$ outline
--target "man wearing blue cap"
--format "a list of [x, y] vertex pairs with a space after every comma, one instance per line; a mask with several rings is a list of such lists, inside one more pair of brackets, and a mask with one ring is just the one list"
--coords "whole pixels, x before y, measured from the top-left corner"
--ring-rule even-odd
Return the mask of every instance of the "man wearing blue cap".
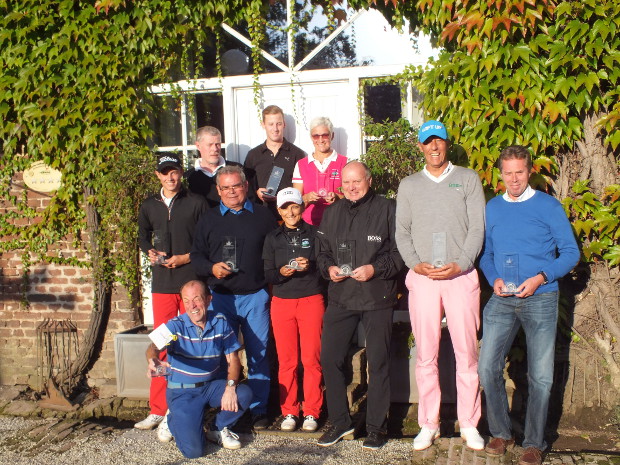
[[456, 361], [457, 411], [461, 435], [470, 449], [482, 450], [485, 442], [476, 429], [481, 413], [477, 360], [478, 356], [477, 333], [480, 321], [479, 301], [480, 297], [478, 275], [473, 265], [483, 245], [485, 200], [480, 180], [476, 172], [470, 169], [454, 165], [447, 159], [450, 144], [445, 126], [439, 121], [431, 120], [423, 124], [419, 131], [419, 147], [427, 161], [423, 170], [402, 180], [398, 190], [396, 214], [396, 241], [399, 251], [409, 270], [406, 281], [409, 291], [409, 312], [417, 349], [416, 376], [419, 394], [418, 422], [422, 429], [414, 440], [414, 450], [428, 449], [439, 435], [439, 415], [441, 396], [437, 363], [441, 333], [441, 321], [445, 314], [454, 348]]

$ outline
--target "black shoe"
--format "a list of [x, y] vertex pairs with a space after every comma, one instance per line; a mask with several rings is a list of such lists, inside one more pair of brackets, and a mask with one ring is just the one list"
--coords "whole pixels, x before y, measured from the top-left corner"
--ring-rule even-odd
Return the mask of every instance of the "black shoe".
[[252, 417], [252, 421], [253, 429], [256, 430], [263, 430], [267, 429], [270, 425], [270, 422], [266, 414], [259, 414]]
[[320, 446], [325, 447], [333, 445], [345, 436], [354, 432], [354, 428], [351, 427], [347, 428], [341, 428], [332, 425], [320, 438], [317, 443]]
[[364, 440], [362, 447], [365, 449], [373, 450], [377, 450], [386, 444], [387, 440], [385, 433], [375, 432], [370, 432]]

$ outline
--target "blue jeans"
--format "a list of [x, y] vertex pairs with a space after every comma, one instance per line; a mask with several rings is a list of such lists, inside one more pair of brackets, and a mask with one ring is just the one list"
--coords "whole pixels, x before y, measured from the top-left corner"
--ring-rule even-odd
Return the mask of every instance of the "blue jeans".
[[522, 325], [526, 336], [528, 371], [528, 396], [523, 447], [534, 447], [543, 451], [547, 447], [544, 437], [550, 394], [553, 381], [554, 355], [558, 308], [558, 290], [525, 298], [492, 296], [483, 311], [483, 332], [482, 347], [478, 364], [480, 380], [485, 393], [489, 428], [493, 437], [508, 439], [512, 438], [511, 423], [508, 413], [508, 405], [503, 374], [506, 356], [519, 329]]
[[[181, 453], [188, 458], [196, 458], [204, 455], [205, 439], [203, 431], [204, 412], [206, 407], [220, 407], [221, 399], [227, 384], [225, 379], [211, 381], [202, 387], [185, 389], [166, 389], [166, 396], [169, 408], [168, 421], [169, 428]], [[225, 427], [231, 428], [242, 415], [249, 406], [252, 397], [252, 392], [246, 384], [237, 385], [238, 411], [236, 412], [222, 410], [216, 415], [215, 426], [219, 432]]]
[[267, 346], [269, 338], [270, 319], [268, 303], [269, 295], [264, 288], [252, 294], [243, 295], [225, 294], [212, 292], [212, 305], [214, 310], [225, 315], [231, 327], [238, 337], [240, 329], [242, 331], [248, 366], [248, 384], [254, 396], [250, 409], [253, 415], [266, 414], [270, 388], [270, 366], [267, 354]]

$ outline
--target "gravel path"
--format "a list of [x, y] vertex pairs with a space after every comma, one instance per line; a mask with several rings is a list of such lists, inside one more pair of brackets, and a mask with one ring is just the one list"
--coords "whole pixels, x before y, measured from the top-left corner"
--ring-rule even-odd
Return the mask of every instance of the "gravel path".
[[235, 451], [225, 450], [214, 444], [209, 444], [206, 455], [199, 459], [187, 460], [179, 452], [173, 443], [163, 444], [157, 441], [154, 431], [141, 431], [133, 429], [110, 429], [87, 434], [80, 438], [72, 434], [59, 441], [48, 435], [42, 438], [34, 433], [45, 429], [47, 420], [2, 416], [0, 420], [0, 465], [63, 465], [68, 464], [91, 465], [142, 465], [202, 464], [235, 465], [284, 464], [291, 465], [351, 465], [386, 464], [395, 465], [407, 463], [412, 451], [411, 440], [390, 440], [388, 444], [378, 451], [362, 450], [362, 440], [343, 441], [331, 447], [325, 448], [318, 447], [315, 439], [296, 438], [273, 435], [242, 435], [242, 449]]

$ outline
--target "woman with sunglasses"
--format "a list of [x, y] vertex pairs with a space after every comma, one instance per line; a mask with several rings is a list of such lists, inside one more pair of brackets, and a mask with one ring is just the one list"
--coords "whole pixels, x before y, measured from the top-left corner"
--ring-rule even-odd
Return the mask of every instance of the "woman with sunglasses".
[[297, 162], [293, 176], [293, 186], [301, 192], [305, 207], [303, 218], [307, 223], [319, 226], [324, 210], [335, 201], [343, 196], [341, 192], [341, 170], [347, 162], [347, 157], [338, 154], [330, 147], [334, 136], [333, 125], [328, 117], [317, 117], [310, 122], [310, 133], [314, 148], [314, 152]]

